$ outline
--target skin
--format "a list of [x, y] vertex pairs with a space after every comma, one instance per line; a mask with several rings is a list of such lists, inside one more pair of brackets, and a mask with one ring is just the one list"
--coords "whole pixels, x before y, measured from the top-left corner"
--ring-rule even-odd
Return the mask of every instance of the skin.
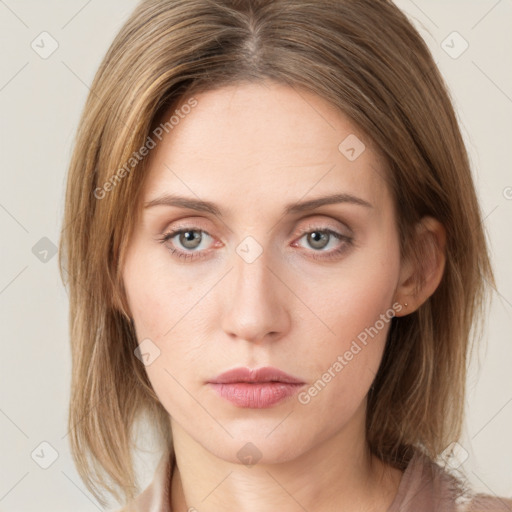
[[[354, 339], [396, 303], [408, 303], [395, 316], [411, 313], [431, 295], [439, 283], [444, 266], [444, 229], [435, 219], [425, 218], [417, 235], [436, 243], [422, 289], [414, 290], [414, 266], [401, 258], [392, 198], [383, 178], [385, 171], [384, 161], [371, 142], [344, 116], [315, 94], [270, 82], [262, 84], [239, 84], [196, 95], [198, 105], [166, 135], [151, 153], [149, 172], [143, 193], [144, 204], [167, 193], [214, 202], [224, 215], [164, 205], [145, 208], [129, 242], [123, 269], [124, 283], [139, 342], [149, 337], [161, 353], [145, 370], [163, 406], [169, 413], [177, 464], [172, 480], [172, 511], [226, 511], [386, 511], [395, 497], [402, 473], [369, 454], [365, 437], [366, 397], [382, 358], [389, 322], [310, 402], [302, 405], [295, 395], [267, 409], [239, 408], [217, 395], [206, 382], [232, 367], [274, 366], [312, 385], [349, 349]], [[331, 204], [293, 214], [284, 214], [285, 205], [336, 193], [350, 194], [370, 203], [371, 207], [348, 203]], [[352, 162], [337, 147], [351, 133], [364, 142], [366, 149]], [[250, 264], [237, 253], [237, 247], [251, 235], [263, 252]], [[186, 227], [204, 235], [198, 247], [178, 235], [162, 244], [159, 239], [173, 230]], [[244, 465], [236, 453], [250, 441], [262, 456], [253, 466]], [[308, 233], [329, 229], [353, 239], [351, 243], [331, 237], [312, 239]], [[196, 259], [178, 258], [172, 249], [196, 255]], [[340, 247], [341, 254], [326, 257]]]

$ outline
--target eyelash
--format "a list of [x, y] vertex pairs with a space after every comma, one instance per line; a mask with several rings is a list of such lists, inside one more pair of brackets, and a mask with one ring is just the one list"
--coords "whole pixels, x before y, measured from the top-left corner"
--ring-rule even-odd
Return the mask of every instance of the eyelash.
[[[334, 259], [340, 255], [353, 245], [353, 238], [342, 234], [327, 228], [320, 228], [310, 226], [300, 231], [299, 241], [304, 235], [316, 232], [330, 235], [339, 240], [344, 242], [339, 248], [326, 253], [326, 256], [319, 256], [313, 253], [326, 252], [321, 250], [317, 251], [313, 251], [312, 258], [318, 260], [329, 260]], [[167, 248], [173, 256], [187, 260], [201, 259], [205, 257], [204, 252], [206, 251], [196, 251], [188, 252], [173, 248]], [[205, 233], [210, 236], [206, 231], [197, 227], [190, 226], [190, 227], [181, 228], [168, 233], [162, 234], [164, 235], [157, 240], [164, 245], [169, 240], [180, 234], [192, 231]], [[201, 255], [196, 256], [195, 252]]]

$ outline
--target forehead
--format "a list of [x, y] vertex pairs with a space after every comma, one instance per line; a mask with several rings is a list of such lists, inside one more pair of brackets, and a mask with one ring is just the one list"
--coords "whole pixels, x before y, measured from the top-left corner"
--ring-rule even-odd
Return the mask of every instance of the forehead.
[[[360, 197], [377, 206], [386, 200], [384, 160], [368, 138], [342, 113], [320, 97], [307, 91], [271, 82], [233, 85], [195, 95], [196, 105], [190, 109], [184, 109], [152, 152], [144, 196], [145, 202], [165, 192], [221, 201], [228, 210], [244, 210], [250, 205], [270, 208], [271, 205], [324, 194], [347, 193]], [[175, 113], [174, 109], [162, 117], [164, 123]]]

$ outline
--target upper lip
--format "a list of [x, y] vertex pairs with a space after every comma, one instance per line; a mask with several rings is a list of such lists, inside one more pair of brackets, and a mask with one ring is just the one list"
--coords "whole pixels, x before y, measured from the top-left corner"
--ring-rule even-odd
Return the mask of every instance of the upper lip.
[[246, 367], [240, 367], [225, 372], [219, 375], [215, 378], [209, 381], [211, 383], [224, 384], [242, 382], [258, 382], [262, 383], [267, 382], [279, 382], [295, 384], [303, 384], [304, 382], [274, 367], [263, 367], [255, 369], [251, 369]]

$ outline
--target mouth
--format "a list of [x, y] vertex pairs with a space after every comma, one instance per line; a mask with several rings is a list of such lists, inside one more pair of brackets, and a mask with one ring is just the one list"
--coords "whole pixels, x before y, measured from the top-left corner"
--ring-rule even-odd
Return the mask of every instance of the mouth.
[[296, 393], [305, 383], [299, 379], [273, 367], [265, 367], [253, 370], [246, 368], [238, 368], [223, 373], [207, 383], [223, 398], [227, 400], [237, 407], [246, 408], [265, 408], [273, 406]]

